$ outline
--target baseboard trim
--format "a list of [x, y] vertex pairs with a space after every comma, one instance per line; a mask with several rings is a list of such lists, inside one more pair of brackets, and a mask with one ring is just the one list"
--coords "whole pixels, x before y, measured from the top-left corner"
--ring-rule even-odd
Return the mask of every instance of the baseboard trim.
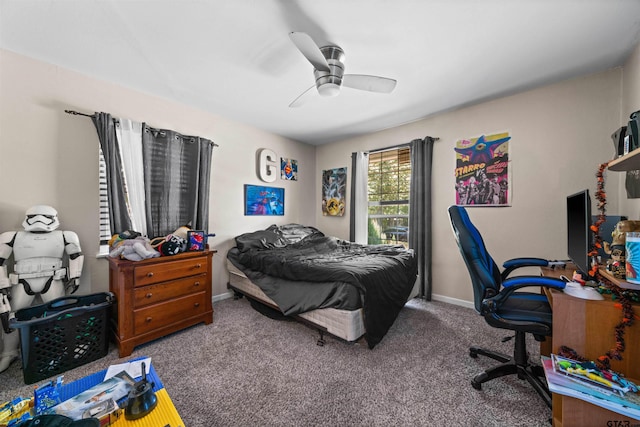
[[213, 296], [212, 301], [213, 303], [228, 299], [232, 298], [233, 297], [233, 293], [231, 292], [227, 292], [225, 293]]
[[436, 294], [432, 294], [432, 300], [444, 302], [472, 309], [476, 309], [473, 303], [468, 301]]

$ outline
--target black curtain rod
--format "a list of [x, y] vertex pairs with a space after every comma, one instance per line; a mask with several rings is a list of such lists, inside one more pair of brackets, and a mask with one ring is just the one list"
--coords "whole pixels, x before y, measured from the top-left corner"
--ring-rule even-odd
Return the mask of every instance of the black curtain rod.
[[[72, 110], [64, 110], [66, 114], [77, 115], [91, 118], [95, 118], [95, 114], [88, 114], [82, 113]], [[212, 141], [211, 142], [215, 148], [220, 146], [216, 143]], [[117, 123], [117, 119], [114, 118], [114, 119]], [[158, 130], [154, 128], [153, 128], [151, 129]]]
[[91, 117], [91, 118], [95, 117], [95, 114], [90, 114], [92, 115], [82, 113], [72, 110], [65, 110], [64, 109], [65, 113], [73, 115], [78, 115], [87, 117]]
[[[389, 151], [406, 147], [410, 146], [410, 142], [406, 143], [400, 144], [393, 146], [387, 147], [369, 150], [366, 152], [370, 153], [374, 153], [378, 152]], [[438, 137], [431, 137], [434, 141], [438, 141], [441, 139]]]

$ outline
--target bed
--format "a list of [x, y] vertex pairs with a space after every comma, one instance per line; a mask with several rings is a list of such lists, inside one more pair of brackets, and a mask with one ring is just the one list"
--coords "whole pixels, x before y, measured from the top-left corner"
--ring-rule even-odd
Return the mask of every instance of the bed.
[[276, 310], [284, 316], [291, 317], [313, 326], [321, 332], [319, 344], [323, 343], [323, 331], [347, 341], [356, 341], [364, 336], [369, 348], [374, 348], [382, 339], [407, 301], [417, 295], [416, 282], [417, 266], [413, 251], [398, 245], [361, 245], [325, 235], [314, 227], [295, 224], [280, 226], [273, 225], [264, 230], [243, 234], [235, 238], [236, 245], [226, 253], [229, 272], [228, 287], [235, 292]]

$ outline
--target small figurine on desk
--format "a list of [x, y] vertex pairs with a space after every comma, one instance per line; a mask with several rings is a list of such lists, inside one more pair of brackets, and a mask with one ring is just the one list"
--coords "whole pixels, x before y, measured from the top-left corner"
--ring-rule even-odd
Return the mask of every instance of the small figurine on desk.
[[615, 228], [611, 234], [612, 238], [611, 243], [607, 242], [603, 242], [604, 250], [611, 258], [607, 263], [607, 268], [617, 279], [625, 279], [625, 248], [626, 232], [640, 231], [640, 221], [634, 220], [624, 220], [617, 223]]
[[607, 263], [607, 270], [611, 272], [613, 276], [619, 279], [625, 279], [625, 245], [616, 245], [609, 248], [611, 248], [609, 252], [611, 259]]

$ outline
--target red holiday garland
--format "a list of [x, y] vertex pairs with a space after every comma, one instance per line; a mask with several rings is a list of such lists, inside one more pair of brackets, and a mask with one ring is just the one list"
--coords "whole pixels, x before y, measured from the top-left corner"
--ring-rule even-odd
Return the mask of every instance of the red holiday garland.
[[[633, 307], [631, 301], [625, 297], [618, 286], [614, 285], [600, 275], [598, 270], [599, 266], [596, 262], [592, 267], [590, 272], [592, 276], [597, 278], [606, 288], [612, 295], [612, 299], [618, 299], [623, 313], [622, 321], [615, 328], [615, 336], [616, 342], [615, 346], [603, 355], [598, 357], [596, 362], [601, 369], [611, 369], [610, 364], [611, 360], [622, 360], [622, 354], [625, 349], [625, 343], [624, 336], [626, 327], [630, 327], [633, 323], [635, 318]], [[597, 186], [595, 196], [598, 201], [598, 209], [600, 212], [596, 221], [590, 228], [594, 234], [594, 241], [592, 249], [589, 253], [589, 257], [595, 257], [602, 246], [602, 239], [600, 235], [600, 227], [606, 218], [606, 194], [604, 190], [604, 172], [608, 166], [608, 162], [601, 164], [596, 174], [597, 180]], [[582, 356], [578, 355], [574, 350], [565, 346], [561, 346], [559, 351], [560, 355], [580, 360], [585, 360]]]

